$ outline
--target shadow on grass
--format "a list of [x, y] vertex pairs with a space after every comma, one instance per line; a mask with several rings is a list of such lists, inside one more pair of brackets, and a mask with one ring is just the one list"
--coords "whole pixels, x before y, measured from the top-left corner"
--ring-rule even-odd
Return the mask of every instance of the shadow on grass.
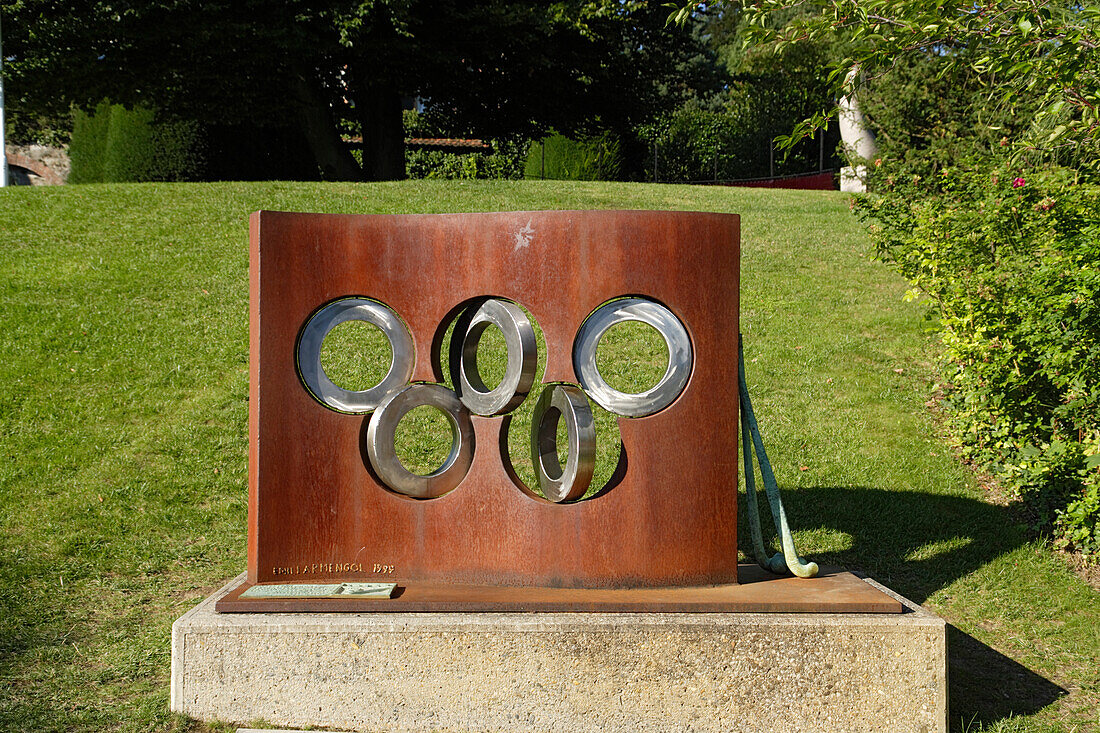
[[968, 730], [979, 724], [984, 726], [1012, 716], [1035, 713], [1069, 692], [953, 626], [947, 624], [949, 716], [952, 730]]
[[[844, 549], [817, 551], [811, 546], [804, 549], [818, 563], [844, 566], [850, 570], [863, 572], [920, 604], [934, 592], [971, 573], [996, 558], [1028, 542], [1026, 528], [1013, 518], [1011, 509], [963, 496], [855, 487], [813, 487], [784, 492], [787, 513], [793, 530], [820, 536], [824, 545], [851, 543]], [[739, 528], [739, 537], [748, 538], [747, 525]]]
[[[1013, 516], [1013, 509], [962, 496], [853, 487], [814, 487], [785, 492], [785, 505], [793, 528], [820, 542], [842, 544], [850, 537], [850, 547], [832, 552], [816, 552], [808, 546], [805, 553], [818, 563], [841, 566], [864, 573], [920, 604], [930, 595], [1028, 541], [1026, 530]], [[949, 688], [949, 711], [953, 729], [992, 723], [1012, 716], [1032, 714], [1063, 696], [1067, 691], [956, 628], [948, 624]], [[747, 525], [739, 528], [739, 537], [748, 538]]]

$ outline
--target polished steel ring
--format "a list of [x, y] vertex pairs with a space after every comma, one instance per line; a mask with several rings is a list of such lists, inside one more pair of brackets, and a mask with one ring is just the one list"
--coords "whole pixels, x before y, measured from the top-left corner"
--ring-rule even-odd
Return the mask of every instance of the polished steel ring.
[[[532, 418], [531, 444], [533, 465], [540, 488], [547, 499], [556, 503], [582, 497], [592, 480], [595, 462], [596, 441], [593, 416], [584, 392], [574, 385], [557, 384], [545, 387], [536, 404]], [[557, 451], [557, 429], [559, 418], [566, 421], [568, 440], [568, 457], [564, 468], [559, 461]]]
[[[474, 413], [485, 416], [502, 414], [510, 411], [522, 403], [534, 382], [537, 368], [537, 343], [533, 326], [522, 309], [507, 300], [491, 299], [484, 302], [469, 316], [464, 333], [452, 334], [452, 342], [458, 349], [452, 349], [451, 364], [452, 379], [461, 402]], [[505, 374], [498, 386], [490, 390], [482, 379], [478, 369], [477, 352], [480, 340], [486, 329], [494, 324], [504, 335], [507, 351], [507, 365]], [[459, 325], [468, 319], [462, 318]]]
[[[307, 322], [300, 335], [296, 351], [299, 374], [304, 385], [315, 398], [333, 410], [349, 413], [365, 413], [375, 409], [386, 396], [408, 382], [412, 374], [415, 351], [412, 338], [404, 323], [389, 307], [372, 300], [357, 298], [348, 298], [332, 302], [317, 311]], [[319, 361], [323, 340], [335, 326], [347, 321], [362, 321], [375, 325], [385, 334], [391, 347], [392, 361], [387, 374], [377, 385], [366, 390], [356, 391], [347, 390], [335, 384], [324, 371]]]
[[[654, 301], [638, 298], [625, 298], [606, 303], [595, 310], [581, 325], [574, 343], [573, 355], [574, 369], [580, 383], [591, 398], [598, 404], [613, 413], [628, 417], [642, 417], [658, 412], [672, 403], [683, 391], [691, 374], [693, 355], [690, 339], [686, 328], [668, 308]], [[665, 374], [655, 386], [638, 394], [625, 393], [612, 388], [599, 373], [596, 363], [597, 346], [609, 327], [625, 321], [639, 321], [655, 328], [664, 340], [668, 349], [669, 361]]]
[[[394, 392], [382, 401], [369, 420], [366, 439], [368, 458], [375, 472], [387, 487], [398, 493], [421, 499], [436, 498], [456, 488], [467, 475], [474, 456], [474, 433], [470, 414], [451, 390], [441, 385], [416, 383]], [[423, 476], [408, 471], [402, 464], [395, 451], [395, 431], [402, 417], [414, 408], [423, 405], [436, 407], [447, 416], [452, 431], [452, 448], [443, 465], [429, 475]]]

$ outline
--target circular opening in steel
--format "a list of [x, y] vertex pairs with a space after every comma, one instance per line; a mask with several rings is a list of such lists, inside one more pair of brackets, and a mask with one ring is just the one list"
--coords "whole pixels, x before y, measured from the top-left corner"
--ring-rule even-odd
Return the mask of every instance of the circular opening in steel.
[[390, 370], [393, 360], [392, 349], [388, 338], [380, 328], [365, 321], [355, 320], [338, 323], [324, 337], [320, 352], [320, 365], [326, 376], [337, 386], [349, 391], [363, 391], [374, 387], [382, 381]]
[[476, 356], [476, 367], [477, 373], [486, 391], [490, 391], [496, 389], [504, 379], [507, 370], [508, 360], [508, 352], [504, 334], [499, 327], [493, 324], [487, 324], [477, 337]]
[[[532, 435], [531, 424], [537, 399], [528, 399], [511, 414], [507, 426], [507, 454], [501, 456], [514, 478], [531, 492], [545, 498], [531, 460], [532, 446]], [[615, 474], [620, 462], [622, 441], [616, 416], [594, 403], [589, 403], [595, 423], [596, 439], [596, 453], [593, 477], [584, 498], [588, 498], [604, 489]], [[543, 425], [546, 430], [553, 429], [553, 447], [558, 461], [542, 460], [547, 475], [556, 480], [562, 476], [569, 459], [568, 425], [556, 408], [550, 408], [544, 414]], [[549, 385], [540, 383], [533, 391], [532, 397], [538, 397]], [[551, 426], [551, 412], [555, 419]], [[541, 381], [542, 370], [540, 365], [539, 377]]]
[[[689, 334], [685, 326], [669, 308], [653, 300], [635, 297], [626, 297], [606, 302], [591, 313], [580, 326], [573, 344], [573, 367], [579, 382], [590, 399], [606, 409], [622, 417], [644, 417], [657, 413], [672, 404], [687, 386], [692, 369], [693, 353]], [[597, 365], [597, 350], [606, 332], [616, 325], [631, 322], [642, 322], [656, 329], [667, 348], [667, 367], [657, 384], [641, 392], [625, 392], [609, 385]], [[662, 361], [653, 354], [646, 359], [649, 369], [653, 369]], [[639, 389], [642, 385], [634, 384], [629, 389]], [[611, 365], [607, 363], [605, 370], [612, 372]]]
[[514, 302], [504, 298], [488, 297], [468, 301], [453, 311], [455, 315], [440, 338], [438, 351], [439, 367], [447, 385], [455, 391], [463, 405], [475, 415], [491, 417], [508, 414], [524, 402], [536, 380], [540, 354], [538, 328], [527, 311]]
[[[545, 414], [540, 427], [539, 436], [541, 461], [543, 469], [550, 478], [555, 480], [560, 479], [568, 462], [569, 452], [568, 427], [562, 419], [561, 411], [552, 407]], [[556, 459], [546, 460], [546, 456], [556, 456]]]
[[438, 408], [428, 405], [420, 405], [409, 410], [398, 422], [394, 436], [394, 450], [402, 466], [411, 473], [421, 476], [429, 476], [443, 468], [451, 454], [454, 446], [454, 427], [448, 415]]
[[640, 394], [658, 385], [668, 370], [669, 352], [664, 337], [652, 326], [641, 321], [629, 320], [612, 325], [604, 332], [598, 343], [596, 353], [596, 368], [600, 375], [611, 388], [626, 394]]

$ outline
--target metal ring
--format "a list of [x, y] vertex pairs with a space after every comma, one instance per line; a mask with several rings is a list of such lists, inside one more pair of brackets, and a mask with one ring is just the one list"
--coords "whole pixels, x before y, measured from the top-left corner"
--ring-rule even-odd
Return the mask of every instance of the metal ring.
[[[349, 413], [365, 413], [375, 409], [385, 397], [408, 382], [412, 374], [415, 352], [412, 338], [405, 325], [392, 309], [376, 301], [360, 298], [348, 298], [332, 302], [317, 311], [307, 322], [300, 335], [296, 352], [299, 375], [307, 390], [319, 401], [333, 410]], [[348, 321], [363, 321], [376, 326], [385, 334], [391, 347], [392, 359], [388, 374], [376, 385], [366, 390], [352, 391], [338, 386], [328, 377], [320, 363], [321, 346], [326, 336], [335, 326]]]
[[[556, 502], [577, 499], [584, 495], [592, 479], [594, 470], [596, 442], [593, 416], [584, 392], [574, 385], [558, 384], [545, 387], [533, 411], [531, 439], [532, 461], [540, 488], [547, 499]], [[557, 426], [559, 418], [566, 420], [568, 439], [568, 457], [564, 468], [559, 461], [557, 451]]]
[[[369, 420], [366, 439], [368, 458], [375, 472], [389, 488], [396, 492], [412, 497], [425, 499], [438, 497], [456, 488], [467, 475], [474, 456], [474, 433], [470, 414], [451, 390], [441, 385], [416, 383], [394, 392], [382, 401]], [[452, 448], [442, 466], [430, 474], [423, 476], [408, 471], [402, 464], [395, 450], [395, 431], [402, 417], [414, 408], [423, 405], [435, 407], [444, 412], [450, 424], [452, 435]]]
[[[481, 304], [468, 319], [461, 317], [453, 335], [450, 364], [452, 380], [460, 400], [473, 413], [485, 416], [502, 414], [510, 411], [523, 402], [535, 379], [537, 367], [537, 342], [532, 324], [522, 309], [509, 301], [490, 299]], [[485, 385], [478, 370], [477, 351], [481, 337], [492, 324], [498, 327], [504, 335], [507, 351], [507, 367], [501, 382], [491, 390]], [[464, 333], [457, 331], [460, 325], [465, 325]]]
[[[625, 298], [606, 303], [595, 310], [581, 325], [574, 343], [573, 355], [574, 369], [581, 385], [596, 403], [615, 414], [628, 417], [642, 417], [658, 412], [672, 403], [685, 388], [692, 370], [693, 351], [687, 330], [677, 317], [666, 307], [654, 301], [638, 298]], [[596, 353], [599, 342], [610, 327], [625, 321], [638, 321], [654, 327], [664, 340], [669, 354], [668, 368], [656, 386], [637, 394], [625, 393], [611, 387], [599, 373], [596, 363]]]

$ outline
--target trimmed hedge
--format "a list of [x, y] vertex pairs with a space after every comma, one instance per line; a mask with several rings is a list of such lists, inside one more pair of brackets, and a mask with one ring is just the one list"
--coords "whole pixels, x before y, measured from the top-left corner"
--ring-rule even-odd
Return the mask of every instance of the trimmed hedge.
[[456, 153], [438, 150], [406, 149], [406, 175], [411, 179], [518, 179], [523, 177], [523, 158], [526, 145], [495, 140], [490, 142], [494, 151], [490, 153]]
[[306, 142], [296, 129], [242, 125], [203, 125], [193, 120], [161, 120], [148, 108], [129, 109], [102, 101], [91, 114], [79, 111], [74, 114], [74, 127], [69, 151], [73, 167], [68, 181], [75, 183], [220, 180], [318, 180], [319, 173]]
[[524, 177], [530, 179], [575, 180], [616, 180], [621, 176], [623, 160], [620, 142], [613, 134], [606, 132], [579, 140], [574, 140], [556, 133], [530, 146], [524, 170]]
[[69, 180], [74, 183], [164, 181], [187, 181], [202, 180], [206, 172], [205, 144], [199, 124], [193, 121], [157, 121], [151, 108], [130, 109], [103, 101], [90, 115], [82, 111], [75, 112], [73, 133], [70, 149], [72, 168]]
[[756, 96], [731, 95], [725, 108], [714, 110], [687, 105], [642, 128], [641, 137], [650, 145], [645, 167], [645, 179], [670, 182], [724, 181], [804, 173], [817, 171], [823, 162], [825, 169], [837, 167], [839, 162], [836, 152], [838, 139], [836, 132], [821, 131], [825, 142], [810, 138], [801, 142], [788, 154], [778, 151], [772, 154], [773, 138], [783, 130], [786, 122], [776, 122], [770, 109]]

